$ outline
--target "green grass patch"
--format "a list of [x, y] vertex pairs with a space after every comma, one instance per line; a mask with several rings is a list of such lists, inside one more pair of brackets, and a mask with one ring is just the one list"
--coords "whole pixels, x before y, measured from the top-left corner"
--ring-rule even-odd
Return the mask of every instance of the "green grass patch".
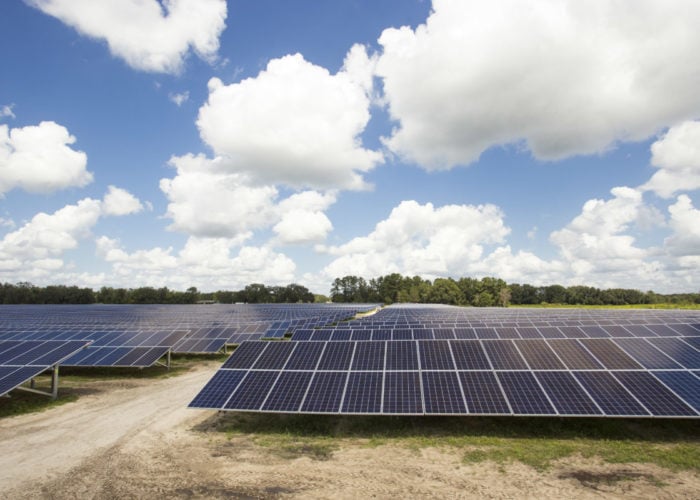
[[574, 418], [480, 417], [414, 417], [285, 415], [230, 412], [218, 417], [215, 424], [209, 430], [235, 435], [247, 435], [256, 443], [283, 455], [291, 449], [321, 449], [324, 456], [343, 446], [371, 446], [394, 445], [418, 450], [429, 447], [456, 448], [463, 451], [463, 458], [466, 463], [491, 461], [502, 464], [517, 461], [541, 470], [550, 466], [554, 461], [574, 455], [590, 458], [597, 458], [610, 463], [652, 463], [668, 469], [700, 471], [700, 428], [696, 420]]
[[[68, 403], [75, 401], [79, 398], [79, 394], [71, 390], [62, 390], [59, 386], [59, 396], [55, 401], [47, 396], [16, 390], [12, 391], [9, 396], [0, 398], [0, 418], [4, 418], [42, 411]], [[39, 377], [36, 379], [43, 383], [36, 387], [43, 390], [49, 390], [45, 385], [43, 379], [49, 380], [49, 377]]]

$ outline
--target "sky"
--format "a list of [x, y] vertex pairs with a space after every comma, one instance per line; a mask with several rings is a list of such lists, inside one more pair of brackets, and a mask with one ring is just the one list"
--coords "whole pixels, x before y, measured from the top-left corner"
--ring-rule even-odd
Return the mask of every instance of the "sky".
[[240, 289], [251, 283], [273, 285], [300, 284], [326, 295], [334, 278], [353, 275], [369, 279], [395, 272], [427, 279], [494, 276], [515, 283], [624, 287], [668, 293], [700, 291], [700, 41], [700, 2], [693, 0], [349, 0], [11, 0], [0, 2], [0, 282], [125, 287], [153, 286], [208, 291]]

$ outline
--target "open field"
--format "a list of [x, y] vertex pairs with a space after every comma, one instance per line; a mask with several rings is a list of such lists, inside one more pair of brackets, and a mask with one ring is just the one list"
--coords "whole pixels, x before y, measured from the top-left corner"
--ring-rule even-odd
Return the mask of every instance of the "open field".
[[221, 362], [189, 362], [172, 376], [133, 375], [118, 378], [109, 373], [92, 377], [82, 374], [63, 377], [62, 390], [75, 396], [72, 402], [0, 420], [0, 480], [5, 498], [109, 498], [174, 497], [231, 498], [295, 497], [304, 498], [414, 497], [559, 498], [572, 497], [695, 498], [700, 490], [700, 430], [695, 421], [675, 420], [487, 418], [334, 417], [225, 413], [189, 409], [185, 407]]

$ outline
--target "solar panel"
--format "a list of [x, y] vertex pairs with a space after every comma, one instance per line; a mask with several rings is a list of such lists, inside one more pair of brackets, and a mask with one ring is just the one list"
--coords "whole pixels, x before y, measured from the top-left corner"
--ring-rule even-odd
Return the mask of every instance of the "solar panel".
[[696, 415], [695, 411], [688, 405], [682, 401], [648, 372], [619, 371], [613, 374], [652, 414], [659, 416], [692, 416]]
[[420, 361], [421, 370], [454, 370], [455, 368], [448, 341], [418, 341]]
[[483, 341], [482, 344], [494, 369], [499, 370], [521, 370], [529, 368], [511, 340], [507, 341]]
[[416, 354], [415, 342], [411, 341], [393, 341], [386, 344], [386, 370], [418, 370], [418, 360]]
[[423, 414], [423, 410], [422, 395], [420, 381], [420, 374], [416, 371], [409, 372], [386, 372], [384, 378], [383, 414], [390, 414], [407, 415], [418, 414]]
[[552, 372], [543, 371], [534, 373], [536, 377], [547, 394], [560, 415], [600, 415], [602, 412], [569, 372]]
[[438, 371], [422, 371], [422, 378], [424, 395], [425, 409], [425, 414], [462, 414], [466, 413], [466, 408], [461, 388], [456, 372]]
[[473, 340], [451, 341], [452, 350], [455, 362], [457, 370], [487, 370], [491, 368], [490, 364], [480, 342]]
[[524, 371], [511, 371], [507, 372], [498, 372], [497, 375], [504, 392], [510, 403], [513, 412], [522, 415], [538, 415], [555, 414], [556, 412], [548, 400], [545, 394], [532, 373]]
[[357, 413], [362, 414], [377, 413], [381, 413], [383, 378], [383, 373], [379, 372], [351, 372], [349, 376], [342, 408], [342, 413]]
[[329, 342], [326, 346], [318, 366], [318, 370], [348, 370], [350, 366], [355, 348], [355, 343], [351, 342], [343, 343], [335, 342]]
[[603, 364], [605, 368], [612, 369], [638, 369], [642, 367], [615, 344], [612, 340], [604, 339], [583, 339], [579, 341], [589, 351]]
[[238, 410], [259, 410], [269, 391], [279, 374], [277, 371], [248, 371], [247, 374], [239, 384], [223, 408], [232, 408]]
[[685, 371], [656, 371], [652, 373], [656, 377], [668, 387], [676, 394], [681, 397], [696, 410], [700, 414], [700, 379]]
[[326, 343], [320, 342], [300, 342], [295, 343], [296, 347], [290, 355], [286, 365], [286, 369], [291, 370], [314, 370], [318, 364]]
[[459, 375], [464, 392], [467, 409], [469, 413], [478, 414], [511, 414], [512, 412], [504, 396], [499, 383], [494, 373], [489, 371], [471, 371], [469, 372], [460, 372]]
[[352, 363], [352, 370], [367, 370], [380, 371], [384, 369], [385, 347], [385, 342], [356, 342], [355, 354]]
[[677, 338], [654, 338], [649, 340], [649, 342], [672, 358], [684, 367], [690, 369], [696, 369], [700, 368], [700, 351], [696, 350], [682, 340]]
[[316, 372], [309, 386], [302, 408], [302, 412], [317, 413], [337, 413], [339, 412], [348, 376], [348, 372]]
[[633, 416], [648, 416], [649, 412], [608, 372], [573, 372], [577, 379], [606, 415]]
[[222, 408], [245, 375], [248, 372], [244, 370], [226, 370], [218, 370], [214, 375], [189, 405], [190, 407], [201, 408]]
[[647, 339], [640, 338], [625, 338], [614, 340], [618, 345], [644, 367], [648, 369], [675, 369], [682, 367], [646, 340]]
[[312, 372], [290, 371], [286, 371], [281, 373], [263, 405], [261, 409], [267, 411], [286, 412], [298, 412], [313, 374]]
[[542, 340], [523, 340], [514, 342], [516, 346], [524, 358], [531, 369], [536, 370], [559, 370], [565, 368], [555, 353], [551, 350], [546, 341]]

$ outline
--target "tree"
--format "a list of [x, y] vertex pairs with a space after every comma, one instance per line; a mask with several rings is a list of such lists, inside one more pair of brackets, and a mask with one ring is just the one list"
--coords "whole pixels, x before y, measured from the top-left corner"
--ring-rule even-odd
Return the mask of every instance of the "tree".
[[498, 299], [500, 307], [506, 307], [510, 304], [511, 296], [511, 292], [510, 288], [506, 287], [503, 287], [499, 292], [499, 299]]

